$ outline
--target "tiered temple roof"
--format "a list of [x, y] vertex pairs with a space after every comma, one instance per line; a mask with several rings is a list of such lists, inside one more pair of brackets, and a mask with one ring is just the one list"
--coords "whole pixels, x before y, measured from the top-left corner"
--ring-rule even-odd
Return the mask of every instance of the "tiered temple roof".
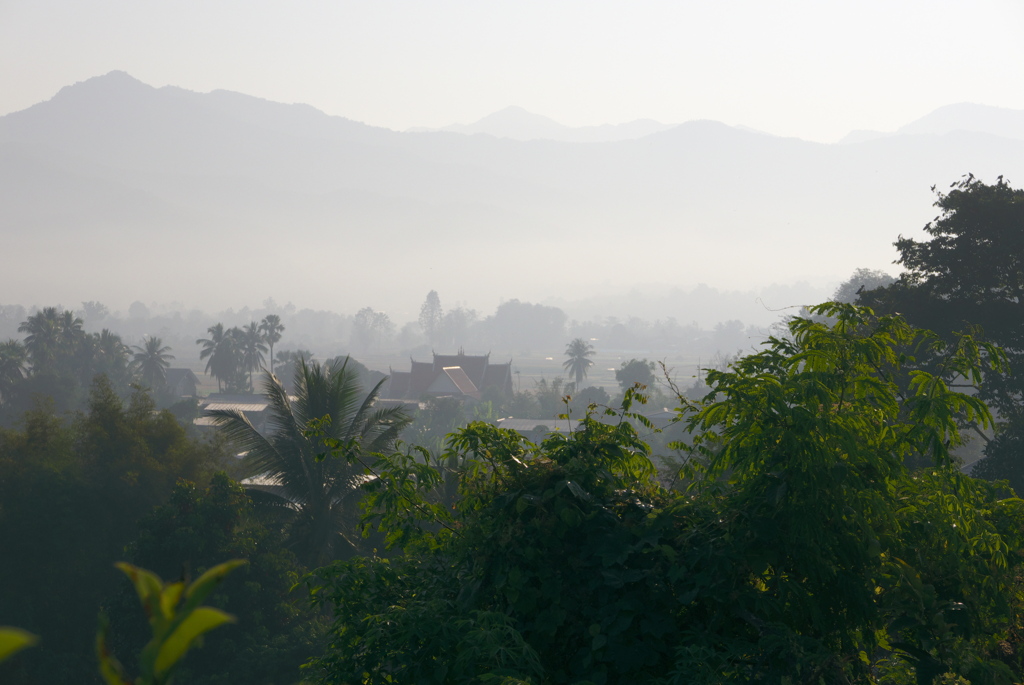
[[432, 362], [418, 362], [412, 359], [410, 371], [390, 371], [390, 380], [383, 390], [381, 398], [391, 400], [405, 399], [417, 400], [424, 396], [453, 396], [477, 399], [489, 388], [495, 388], [502, 394], [512, 394], [512, 382], [511, 359], [508, 363], [496, 364], [490, 362], [489, 355], [467, 355], [461, 349], [456, 355], [441, 355], [434, 353]]

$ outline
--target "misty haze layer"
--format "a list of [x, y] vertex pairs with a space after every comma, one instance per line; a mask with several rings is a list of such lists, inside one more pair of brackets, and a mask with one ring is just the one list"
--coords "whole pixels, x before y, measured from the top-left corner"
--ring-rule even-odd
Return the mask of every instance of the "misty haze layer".
[[[915, 234], [933, 215], [931, 185], [945, 186], [969, 171], [985, 179], [1024, 178], [1024, 140], [999, 134], [1018, 130], [1024, 113], [1004, 110], [997, 132], [970, 130], [972, 120], [993, 119], [988, 107], [956, 112], [953, 129], [931, 124], [856, 143], [825, 145], [766, 135], [702, 120], [632, 139], [582, 143], [435, 132], [396, 132], [326, 115], [308, 106], [279, 104], [224, 91], [200, 94], [169, 87], [154, 89], [119, 71], [65, 88], [51, 100], [0, 118], [0, 215], [8, 258], [3, 278], [4, 301], [31, 304], [100, 300], [120, 309], [133, 301], [175, 301], [209, 310], [255, 304], [269, 298], [348, 313], [366, 305], [412, 319], [427, 289], [436, 289], [448, 300], [488, 310], [504, 298], [587, 305], [583, 317], [605, 301], [656, 302], [660, 315], [695, 320], [698, 297], [677, 297], [702, 283], [719, 290], [749, 292], [740, 299], [770, 322], [779, 316], [768, 309], [806, 303], [860, 267], [892, 269], [895, 236]], [[777, 301], [754, 302], [770, 284], [783, 284]], [[721, 312], [717, 319], [738, 318], [754, 323], [753, 313]], [[817, 287], [792, 287], [803, 280]]]

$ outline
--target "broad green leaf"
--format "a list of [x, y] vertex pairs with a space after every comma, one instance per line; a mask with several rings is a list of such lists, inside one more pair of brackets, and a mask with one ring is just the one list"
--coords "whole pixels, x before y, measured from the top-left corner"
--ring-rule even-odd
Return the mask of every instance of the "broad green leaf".
[[209, 594], [224, 578], [231, 571], [247, 563], [247, 560], [235, 559], [220, 564], [209, 569], [190, 585], [186, 593], [186, 597], [190, 600], [190, 604], [195, 605], [204, 600]]
[[164, 617], [168, 619], [173, 617], [174, 611], [180, 600], [184, 590], [184, 582], [176, 582], [167, 585], [163, 590], [160, 597], [161, 610]]
[[182, 658], [196, 638], [225, 623], [236, 621], [234, 617], [220, 610], [210, 607], [198, 607], [184, 620], [166, 640], [161, 647], [154, 665], [154, 672], [158, 677], [164, 674]]
[[151, 611], [157, 604], [154, 600], [160, 597], [163, 584], [159, 577], [147, 570], [122, 562], [118, 562], [114, 565], [125, 573], [133, 583], [139, 598], [149, 614], [149, 618], [153, 618]]
[[0, 661], [4, 660], [15, 653], [25, 648], [32, 646], [38, 642], [38, 638], [34, 635], [28, 632], [18, 628], [8, 627], [0, 627]]

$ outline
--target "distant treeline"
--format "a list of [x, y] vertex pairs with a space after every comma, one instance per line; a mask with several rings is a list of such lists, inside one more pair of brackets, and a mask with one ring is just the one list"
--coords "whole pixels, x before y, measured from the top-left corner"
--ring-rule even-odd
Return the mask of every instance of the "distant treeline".
[[[180, 357], [189, 355], [197, 339], [208, 337], [208, 327], [218, 324], [241, 327], [276, 313], [287, 331], [286, 348], [311, 350], [322, 359], [342, 354], [395, 353], [424, 356], [433, 351], [464, 349], [516, 355], [545, 353], [549, 355], [558, 354], [568, 338], [596, 339], [599, 349], [620, 351], [653, 350], [708, 358], [719, 352], [729, 354], [748, 349], [765, 338], [767, 330], [762, 327], [748, 326], [738, 320], [723, 321], [711, 328], [669, 317], [652, 321], [640, 318], [596, 317], [585, 321], [572, 320], [561, 308], [512, 299], [503, 303], [489, 316], [465, 307], [442, 308], [437, 298], [436, 322], [431, 323], [421, 315], [416, 321], [396, 322], [386, 313], [365, 306], [352, 315], [322, 310], [300, 309], [291, 304], [280, 306], [268, 299], [260, 308], [229, 310], [212, 315], [199, 311], [155, 311], [140, 302], [133, 303], [127, 314], [113, 313], [104, 304], [90, 301], [67, 309], [83, 320], [86, 331], [112, 330], [130, 345], [157, 335]], [[0, 340], [21, 338], [18, 327], [42, 308], [14, 304], [0, 305]]]

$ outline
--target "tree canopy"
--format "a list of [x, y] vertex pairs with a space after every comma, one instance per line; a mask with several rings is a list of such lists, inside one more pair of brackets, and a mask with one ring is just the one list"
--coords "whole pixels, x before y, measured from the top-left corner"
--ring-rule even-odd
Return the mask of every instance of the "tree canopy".
[[[319, 569], [310, 582], [314, 601], [335, 611], [330, 646], [309, 672], [321, 682], [469, 683], [488, 678], [520, 683], [930, 683], [943, 673], [977, 682], [1010, 684], [1020, 672], [1020, 556], [1024, 502], [999, 499], [993, 487], [958, 473], [948, 451], [959, 441], [958, 420], [991, 421], [982, 400], [948, 386], [950, 376], [976, 382], [1001, 359], [997, 351], [963, 336], [950, 344], [890, 316], [878, 318], [850, 305], [826, 305], [811, 310], [836, 324], [798, 318], [790, 322], [788, 337], [771, 339], [764, 350], [708, 374], [710, 393], [701, 403], [684, 403], [681, 418], [693, 433], [684, 492], [662, 489], [647, 448], [627, 419], [585, 417], [578, 432], [553, 435], [537, 446], [513, 432], [476, 422], [459, 433], [433, 466], [405, 453], [379, 456], [366, 514], [397, 548], [388, 559], [361, 558]], [[460, 495], [452, 502], [444, 498], [446, 474], [454, 466]], [[630, 409], [641, 397], [631, 388], [624, 394], [623, 417], [643, 423]], [[914, 368], [917, 353], [937, 361], [936, 374]], [[910, 453], [928, 461], [928, 468], [909, 470]]]
[[191, 440], [169, 412], [156, 412], [149, 396], [140, 390], [125, 403], [102, 376], [92, 386], [87, 412], [76, 418], [59, 417], [44, 407], [26, 413], [20, 429], [0, 429], [0, 543], [5, 561], [0, 566], [0, 614], [5, 622], [25, 628], [42, 637], [40, 645], [19, 656], [20, 663], [10, 671], [0, 670], [0, 681], [7, 683], [84, 682], [82, 675], [96, 672], [92, 634], [100, 604], [116, 592], [117, 584], [124, 581], [112, 566], [138, 532], [137, 522], [155, 506], [167, 501], [180, 477], [202, 483], [215, 464], [225, 456], [217, 444]]
[[958, 332], [970, 331], [1000, 346], [1007, 356], [1006, 373], [988, 373], [980, 395], [997, 413], [1003, 425], [995, 441], [986, 447], [986, 459], [979, 464], [980, 473], [996, 478], [1010, 478], [1017, 491], [1024, 491], [1024, 465], [1018, 463], [1024, 454], [1024, 262], [1024, 190], [1012, 188], [1001, 176], [993, 185], [968, 176], [953, 185], [948, 192], [938, 192], [936, 204], [941, 213], [923, 228], [930, 238], [923, 241], [901, 237], [895, 244], [900, 253], [899, 262], [906, 270], [893, 285], [863, 293], [860, 300], [884, 312], [900, 312], [914, 325], [934, 331], [950, 342]]

